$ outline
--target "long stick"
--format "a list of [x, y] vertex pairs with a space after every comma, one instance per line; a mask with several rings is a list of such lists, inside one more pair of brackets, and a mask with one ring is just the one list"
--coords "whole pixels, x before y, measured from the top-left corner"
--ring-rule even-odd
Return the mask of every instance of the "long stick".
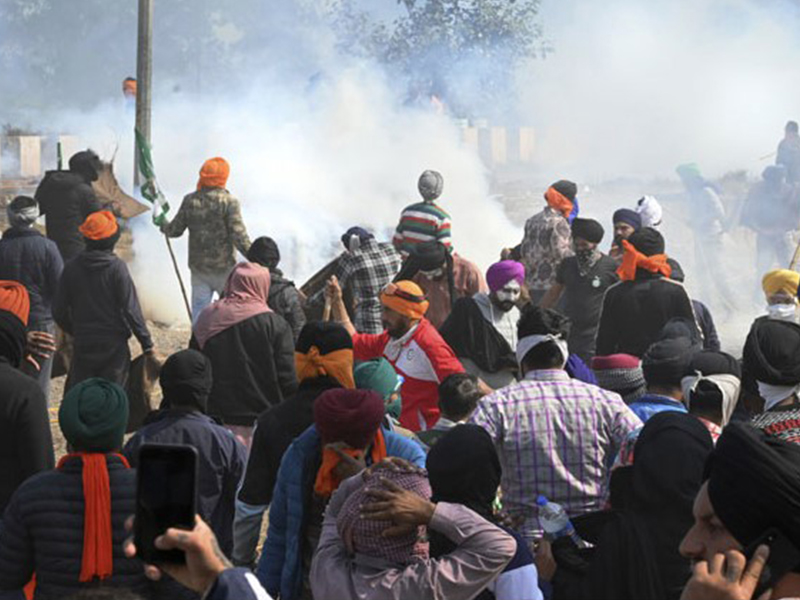
[[185, 287], [169, 237], [165, 235], [164, 237], [171, 257], [172, 262], [180, 287], [189, 319], [190, 323], [192, 323], [192, 312]]
[[789, 266], [789, 270], [795, 270], [795, 268], [797, 264], [800, 259], [800, 242], [798, 242], [798, 244], [795, 250], [793, 257]]

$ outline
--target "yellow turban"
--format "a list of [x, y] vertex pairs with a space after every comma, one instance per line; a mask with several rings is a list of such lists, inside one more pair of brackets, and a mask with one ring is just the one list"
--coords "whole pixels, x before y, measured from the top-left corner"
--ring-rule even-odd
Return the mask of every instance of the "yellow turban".
[[763, 290], [767, 297], [772, 296], [779, 293], [783, 293], [793, 297], [797, 294], [798, 288], [800, 284], [800, 273], [792, 270], [783, 269], [779, 269], [768, 272], [763, 278], [762, 283]]

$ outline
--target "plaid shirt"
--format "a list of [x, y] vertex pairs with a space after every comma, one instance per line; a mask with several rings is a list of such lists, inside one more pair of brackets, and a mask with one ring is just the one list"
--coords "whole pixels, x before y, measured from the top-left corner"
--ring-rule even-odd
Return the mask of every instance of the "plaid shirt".
[[360, 248], [355, 252], [346, 252], [339, 258], [336, 274], [343, 289], [348, 288], [352, 291], [355, 308], [354, 327], [361, 333], [380, 334], [383, 330], [379, 295], [383, 287], [390, 282], [400, 269], [400, 256], [391, 244], [378, 242], [373, 239], [362, 241]]
[[529, 541], [541, 533], [535, 499], [541, 494], [564, 507], [569, 515], [574, 516], [601, 509], [607, 492], [609, 468], [623, 441], [629, 434], [643, 425], [617, 394], [570, 378], [564, 370], [529, 371], [524, 380], [492, 393], [481, 400], [471, 421], [484, 427], [495, 441], [503, 468], [502, 485], [504, 506], [511, 515], [523, 517], [525, 521], [521, 532]]

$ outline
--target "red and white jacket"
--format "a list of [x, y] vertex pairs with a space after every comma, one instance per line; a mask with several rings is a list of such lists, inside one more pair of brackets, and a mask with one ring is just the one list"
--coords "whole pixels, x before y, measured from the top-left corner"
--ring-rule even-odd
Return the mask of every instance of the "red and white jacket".
[[431, 428], [439, 418], [438, 397], [438, 385], [448, 376], [455, 373], [463, 373], [464, 369], [452, 350], [429, 321], [423, 318], [420, 322], [401, 338], [396, 340], [392, 339], [386, 331], [380, 334], [356, 334], [353, 338], [355, 360], [361, 361], [384, 357], [393, 365], [397, 373], [405, 378], [401, 389], [402, 405], [400, 424], [414, 432]]

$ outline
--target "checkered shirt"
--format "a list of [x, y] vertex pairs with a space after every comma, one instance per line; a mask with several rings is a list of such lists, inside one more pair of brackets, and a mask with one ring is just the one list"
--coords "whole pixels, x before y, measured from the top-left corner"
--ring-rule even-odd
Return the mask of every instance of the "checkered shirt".
[[619, 395], [570, 378], [564, 370], [541, 370], [529, 372], [523, 381], [507, 386], [483, 398], [471, 420], [485, 428], [494, 439], [503, 468], [502, 485], [504, 506], [510, 514], [524, 517], [525, 521], [521, 533], [529, 540], [541, 535], [536, 498], [541, 494], [564, 507], [570, 517], [601, 509], [608, 491], [608, 479], [610, 466], [622, 443], [629, 434], [642, 426], [641, 420], [624, 404]]
[[340, 257], [337, 267], [336, 274], [343, 289], [348, 288], [352, 291], [355, 308], [354, 325], [358, 332], [375, 334], [383, 332], [379, 294], [383, 287], [390, 282], [399, 271], [401, 262], [399, 254], [391, 244], [378, 242], [373, 239], [361, 242], [360, 248], [354, 252], [346, 252]]

